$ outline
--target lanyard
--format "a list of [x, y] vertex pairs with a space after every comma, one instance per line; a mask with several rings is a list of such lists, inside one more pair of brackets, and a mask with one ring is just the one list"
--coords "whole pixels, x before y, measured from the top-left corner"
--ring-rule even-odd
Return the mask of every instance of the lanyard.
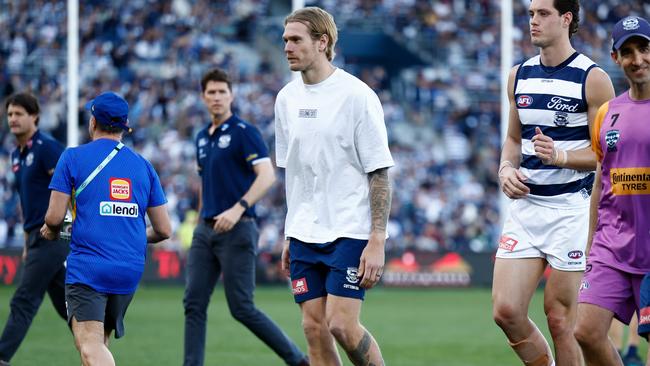
[[79, 195], [85, 188], [101, 171], [115, 156], [122, 148], [124, 145], [121, 141], [115, 147], [109, 154], [95, 169], [75, 191], [74, 195], [76, 199]]

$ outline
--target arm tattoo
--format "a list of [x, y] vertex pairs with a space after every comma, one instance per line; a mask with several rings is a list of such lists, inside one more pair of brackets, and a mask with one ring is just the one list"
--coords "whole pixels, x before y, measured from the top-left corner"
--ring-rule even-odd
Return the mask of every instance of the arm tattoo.
[[369, 190], [370, 200], [371, 222], [371, 231], [385, 231], [386, 228], [391, 205], [391, 187], [388, 175], [388, 168], [382, 168], [369, 173]]
[[376, 364], [370, 361], [370, 356], [369, 351], [372, 343], [372, 339], [370, 335], [367, 331], [364, 331], [364, 334], [362, 338], [355, 349], [347, 352], [349, 358], [355, 366], [376, 366]]

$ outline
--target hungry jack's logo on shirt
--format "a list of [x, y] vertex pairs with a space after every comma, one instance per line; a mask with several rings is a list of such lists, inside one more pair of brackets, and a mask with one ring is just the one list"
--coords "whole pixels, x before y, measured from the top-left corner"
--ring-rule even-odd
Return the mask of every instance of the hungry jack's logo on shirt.
[[641, 167], [637, 168], [612, 168], [610, 171], [610, 180], [612, 188], [612, 193], [615, 195], [635, 195], [650, 194], [650, 167]]
[[131, 183], [130, 179], [126, 178], [110, 178], [109, 183], [110, 181], [110, 198], [113, 200], [131, 200]]

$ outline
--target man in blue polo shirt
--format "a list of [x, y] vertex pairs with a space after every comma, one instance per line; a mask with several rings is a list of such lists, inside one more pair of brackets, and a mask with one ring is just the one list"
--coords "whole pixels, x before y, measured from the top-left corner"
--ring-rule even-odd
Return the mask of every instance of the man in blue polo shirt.
[[53, 139], [38, 130], [39, 113], [40, 109], [37, 99], [29, 93], [19, 93], [9, 97], [6, 102], [7, 118], [10, 131], [17, 138], [18, 146], [11, 154], [12, 167], [15, 177], [15, 185], [19, 194], [23, 214], [25, 238], [23, 253], [23, 275], [10, 303], [10, 313], [0, 340], [0, 365], [8, 365], [25, 336], [47, 291], [56, 310], [62, 318], [66, 318], [64, 291], [65, 268], [64, 262], [68, 252], [68, 244], [63, 241], [52, 241], [39, 237], [38, 230], [43, 223], [50, 195], [48, 187], [55, 166], [63, 150], [63, 146]]
[[233, 115], [231, 108], [233, 98], [230, 78], [223, 70], [215, 69], [205, 74], [201, 80], [202, 98], [212, 118], [212, 122], [198, 133], [196, 140], [198, 169], [202, 181], [199, 208], [201, 220], [194, 232], [187, 263], [187, 276], [184, 300], [185, 314], [185, 345], [184, 366], [204, 365], [207, 308], [212, 293], [220, 274], [223, 274], [225, 294], [231, 314], [266, 344], [289, 365], [308, 365], [306, 357], [278, 326], [254, 305], [256, 245], [258, 240], [258, 231], [255, 221], [254, 204], [265, 194], [275, 181], [275, 175], [266, 146], [257, 128]]
[[[68, 318], [84, 365], [115, 365], [114, 360], [107, 346], [110, 334], [115, 330], [117, 339], [124, 334], [123, 317], [136, 289], [144, 268], [147, 242], [152, 243], [164, 240], [172, 234], [165, 197], [157, 173], [148, 161], [121, 143], [122, 133], [128, 130], [128, 104], [123, 98], [113, 92], [106, 92], [90, 101], [85, 107], [91, 111], [89, 126], [91, 142], [65, 151], [57, 165], [50, 186], [52, 193], [41, 234], [48, 239], [58, 236], [68, 205], [72, 201], [73, 218], [70, 254], [67, 259], [66, 294]], [[152, 227], [146, 228], [145, 211], [151, 222]]]

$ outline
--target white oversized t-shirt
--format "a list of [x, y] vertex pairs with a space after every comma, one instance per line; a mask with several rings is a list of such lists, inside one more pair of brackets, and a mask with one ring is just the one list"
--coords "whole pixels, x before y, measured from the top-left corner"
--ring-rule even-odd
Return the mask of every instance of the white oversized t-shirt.
[[369, 238], [371, 222], [368, 173], [394, 165], [388, 146], [387, 134], [382, 107], [376, 94], [363, 82], [341, 69], [337, 69], [325, 80], [315, 85], [306, 85], [300, 77], [286, 85], [278, 94], [275, 106], [276, 160], [278, 167], [286, 168], [286, 197], [288, 210], [285, 225], [285, 235], [309, 243], [319, 243], [330, 242], [343, 237], [365, 240]]

